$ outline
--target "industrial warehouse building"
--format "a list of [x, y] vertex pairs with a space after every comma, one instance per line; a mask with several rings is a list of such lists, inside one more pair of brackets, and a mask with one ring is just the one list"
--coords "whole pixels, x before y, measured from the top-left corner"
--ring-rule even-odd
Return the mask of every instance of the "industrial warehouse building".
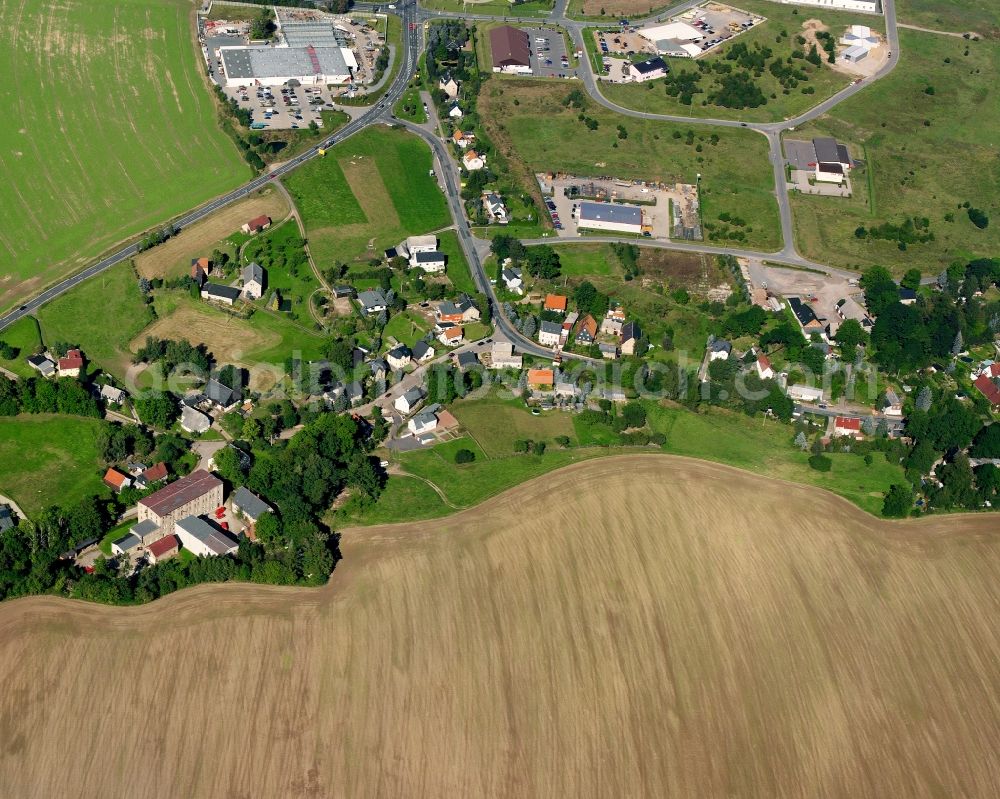
[[143, 534], [147, 535], [157, 528], [169, 532], [174, 522], [186, 516], [208, 514], [223, 504], [223, 482], [205, 470], [196, 470], [146, 497], [138, 502], [138, 523], [149, 522], [143, 530]]
[[529, 35], [525, 31], [509, 26], [501, 26], [490, 31], [490, 42], [492, 57], [492, 71], [512, 74], [531, 74]]
[[643, 232], [642, 210], [639, 206], [588, 201], [580, 202], [578, 218], [578, 227], [582, 229], [614, 231], [639, 235]]
[[219, 49], [221, 56], [226, 87], [232, 87], [248, 85], [279, 86], [291, 80], [296, 80], [303, 85], [338, 84], [350, 82], [359, 66], [350, 48], [335, 46], [317, 46], [311, 45], [287, 47], [223, 47]]

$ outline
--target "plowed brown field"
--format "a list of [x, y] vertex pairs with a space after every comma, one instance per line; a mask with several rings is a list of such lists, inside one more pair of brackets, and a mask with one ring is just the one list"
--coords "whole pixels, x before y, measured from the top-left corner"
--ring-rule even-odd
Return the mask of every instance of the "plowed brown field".
[[995, 797], [1000, 780], [1000, 550], [996, 517], [963, 517], [906, 524], [879, 522], [832, 495], [686, 459], [642, 456], [591, 461], [541, 478], [446, 520], [345, 532], [342, 561], [328, 587], [317, 590], [205, 585], [140, 608], [119, 609], [35, 597], [0, 605], [0, 792], [5, 797], [723, 797]]

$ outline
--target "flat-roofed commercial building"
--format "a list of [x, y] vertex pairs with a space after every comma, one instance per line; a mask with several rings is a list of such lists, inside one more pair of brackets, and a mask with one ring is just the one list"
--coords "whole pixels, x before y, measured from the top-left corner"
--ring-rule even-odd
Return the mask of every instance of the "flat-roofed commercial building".
[[582, 201], [579, 208], [578, 227], [583, 229], [615, 231], [639, 235], [643, 229], [643, 220], [642, 209], [638, 206], [613, 203], [604, 203], [589, 201]]
[[227, 87], [258, 84], [265, 86], [278, 86], [294, 79], [305, 85], [348, 83], [359, 67], [352, 51], [345, 47], [308, 45], [291, 47], [221, 47], [220, 51]]

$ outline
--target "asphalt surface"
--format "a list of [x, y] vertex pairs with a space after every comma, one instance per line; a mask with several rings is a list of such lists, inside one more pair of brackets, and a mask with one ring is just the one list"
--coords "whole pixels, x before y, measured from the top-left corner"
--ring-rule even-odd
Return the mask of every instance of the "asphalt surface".
[[[275, 169], [173, 221], [181, 229], [242, 198], [318, 156], [318, 149], [331, 147], [372, 124], [391, 121], [413, 131], [430, 144], [441, 166], [448, 200], [462, 246], [478, 288], [494, 300], [494, 320], [499, 330], [527, 353], [546, 356], [552, 351], [524, 338], [510, 324], [495, 305], [495, 297], [465, 217], [450, 156], [440, 140], [422, 128], [391, 117], [391, 109], [402, 94], [415, 70], [423, 39], [423, 22], [440, 17], [487, 21], [507, 20], [514, 24], [542, 24], [566, 27], [577, 47], [585, 51], [583, 29], [596, 23], [569, 19], [565, 14], [568, 0], [557, 0], [552, 13], [547, 17], [525, 18], [419, 10], [415, 0], [404, 0], [392, 12], [383, 4], [356, 4], [356, 10], [372, 10], [377, 5], [382, 11], [400, 15], [404, 29], [400, 54], [402, 64], [385, 95], [379, 102], [322, 142]], [[782, 133], [816, 118], [893, 70], [900, 56], [894, 0], [882, 0], [890, 57], [880, 70], [861, 83], [851, 85], [797, 117], [780, 122], [760, 123], [648, 113], [622, 107], [610, 101], [601, 93], [588, 58], [582, 58], [577, 72], [592, 99], [616, 113], [637, 118], [736, 128], [741, 126], [767, 137], [781, 222], [783, 249], [770, 254], [733, 248], [675, 242], [629, 242], [678, 250], [766, 258], [789, 265], [817, 269], [831, 274], [848, 275], [852, 273], [805, 260], [797, 253], [780, 138]], [[49, 288], [0, 319], [0, 331], [88, 279], [139, 253], [137, 244], [131, 244]], [[697, 4], [701, 0], [689, 0], [633, 23], [637, 26], [678, 13]], [[616, 241], [620, 239], [588, 237], [587, 241]], [[538, 239], [524, 243], [552, 243], [552, 239]]]

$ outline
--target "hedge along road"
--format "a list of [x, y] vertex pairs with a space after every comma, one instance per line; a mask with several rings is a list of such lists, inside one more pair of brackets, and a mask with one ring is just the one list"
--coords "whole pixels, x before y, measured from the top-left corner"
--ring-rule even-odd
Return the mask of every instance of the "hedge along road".
[[[896, 55], [863, 84], [853, 84], [798, 117], [776, 123], [747, 123], [736, 121], [654, 114], [627, 109], [606, 99], [599, 89], [588, 60], [581, 59], [580, 73], [587, 91], [595, 101], [615, 112], [627, 116], [697, 125], [718, 125], [728, 127], [745, 127], [759, 132], [768, 139], [782, 228], [783, 248], [776, 253], [767, 254], [727, 248], [690, 247], [699, 251], [738, 255], [764, 255], [790, 264], [835, 271], [802, 258], [796, 252], [780, 138], [782, 132], [819, 116], [892, 70], [899, 59], [899, 45], [894, 0], [883, 0], [888, 45]], [[175, 225], [183, 228], [244, 197], [317, 156], [319, 149], [329, 147], [355, 134], [368, 125], [386, 119], [385, 108], [391, 108], [403, 93], [414, 70], [424, 21], [440, 17], [474, 20], [506, 20], [506, 17], [420, 10], [414, 0], [405, 0], [401, 15], [405, 33], [402, 40], [404, 64], [389, 89], [377, 105], [323, 142], [274, 170], [174, 221]], [[0, 319], [0, 331], [86, 280], [139, 252], [137, 244], [132, 244], [47, 289], [31, 300]], [[479, 286], [484, 280], [487, 296], [493, 296], [492, 287], [486, 278], [467, 225], [461, 226], [464, 215], [460, 205], [448, 198], [460, 232], [459, 237]], [[583, 30], [589, 23], [565, 18], [566, 0], [558, 0], [553, 14], [547, 17], [515, 19], [518, 24], [544, 23], [561, 25], [569, 30], [577, 47], [584, 50]], [[500, 313], [495, 315], [499, 329], [532, 351], [540, 348], [512, 329]], [[661, 11], [653, 17], [672, 15], [696, 5], [700, 0], [688, 0], [681, 4]], [[431, 137], [418, 129], [412, 129], [430, 143]], [[358, 4], [358, 10], [370, 10], [372, 6]], [[688, 249], [675, 244], [666, 246], [676, 249]], [[440, 150], [436, 144], [431, 145], [440, 156]]]

